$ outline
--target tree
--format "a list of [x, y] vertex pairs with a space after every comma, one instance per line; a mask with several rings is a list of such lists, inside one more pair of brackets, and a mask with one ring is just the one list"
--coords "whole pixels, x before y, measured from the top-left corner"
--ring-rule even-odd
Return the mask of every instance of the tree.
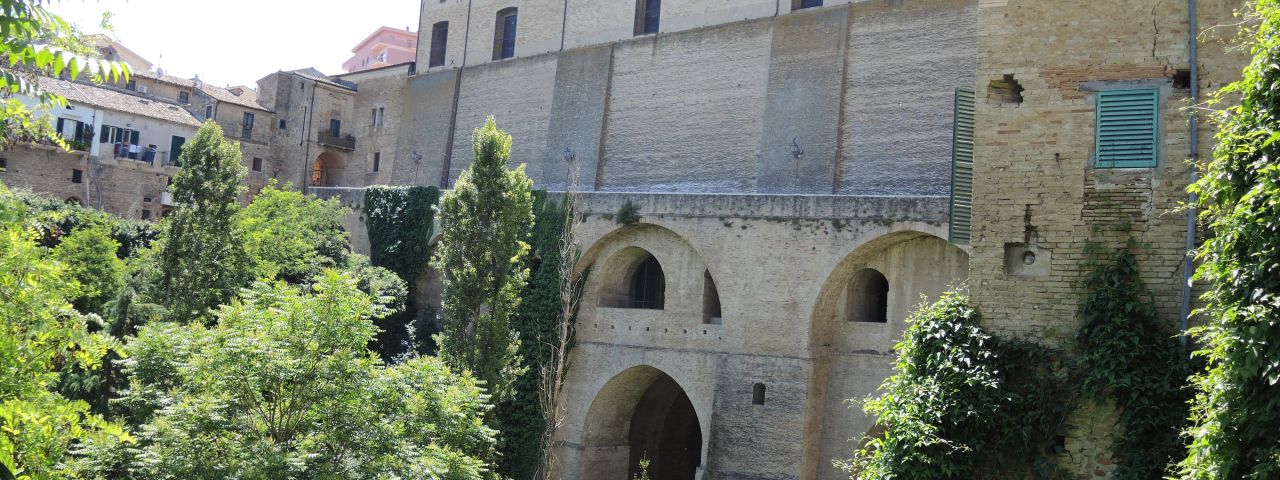
[[105, 303], [115, 295], [122, 284], [125, 267], [124, 262], [116, 256], [121, 245], [110, 237], [110, 231], [104, 226], [95, 226], [90, 228], [79, 230], [66, 237], [62, 241], [52, 252], [53, 257], [64, 265], [68, 278], [75, 280], [80, 286], [79, 295], [74, 299], [73, 304], [79, 312], [103, 315]]
[[1192, 405], [1192, 425], [1185, 431], [1191, 441], [1187, 457], [1180, 463], [1182, 479], [1259, 479], [1280, 477], [1280, 382], [1280, 148], [1280, 119], [1275, 113], [1280, 104], [1280, 30], [1280, 1], [1260, 0], [1256, 4], [1257, 32], [1252, 36], [1254, 57], [1240, 80], [1224, 88], [1216, 97], [1219, 102], [1239, 99], [1239, 104], [1220, 111], [1220, 127], [1212, 160], [1202, 168], [1202, 177], [1189, 188], [1198, 198], [1200, 221], [1213, 231], [1197, 254], [1201, 263], [1196, 276], [1210, 287], [1206, 294], [1205, 325], [1194, 332], [1203, 346], [1195, 355], [1207, 360], [1207, 368], [1193, 379], [1198, 391]]
[[342, 267], [346, 262], [349, 251], [347, 235], [341, 223], [348, 210], [340, 205], [336, 199], [324, 200], [292, 190], [280, 189], [273, 179], [236, 218], [236, 226], [245, 242], [246, 250], [253, 265], [254, 275], [260, 279], [278, 279], [297, 284], [308, 280], [324, 269]]
[[65, 399], [49, 388], [58, 381], [58, 365], [61, 361], [92, 369], [113, 344], [102, 336], [88, 333], [86, 318], [73, 309], [67, 300], [76, 294], [76, 283], [63, 281], [67, 274], [63, 265], [44, 257], [34, 242], [32, 232], [22, 225], [23, 207], [0, 183], [0, 373], [0, 462], [0, 478], [70, 478], [62, 460], [71, 447], [83, 441], [131, 441], [121, 428], [89, 413], [87, 403]]
[[370, 319], [386, 312], [347, 275], [331, 271], [322, 273], [311, 290], [282, 283], [258, 283], [241, 298], [217, 310], [218, 322], [212, 327], [161, 322], [143, 327], [127, 348], [126, 366], [132, 388], [120, 402], [127, 406], [131, 420], [142, 425], [139, 448], [105, 442], [87, 445], [76, 464], [85, 477], [137, 479], [308, 478], [399, 478], [496, 479], [488, 467], [494, 456], [494, 432], [483, 424], [487, 398], [469, 375], [455, 375], [436, 358], [422, 357], [389, 367], [366, 348], [376, 331]]
[[512, 138], [498, 129], [492, 116], [484, 126], [473, 131], [473, 164], [461, 174], [454, 188], [442, 197], [439, 218], [443, 237], [435, 258], [435, 268], [441, 272], [444, 285], [442, 298], [443, 330], [439, 342], [441, 359], [456, 369], [473, 371], [496, 401], [502, 401], [510, 394], [512, 382], [523, 373], [518, 354], [519, 339], [508, 324], [520, 301], [519, 294], [529, 276], [523, 261], [528, 251], [527, 226], [533, 222], [531, 184], [522, 165], [510, 171], [507, 167]]
[[181, 154], [180, 162], [183, 167], [173, 181], [173, 197], [177, 207], [160, 242], [158, 257], [158, 277], [154, 284], [154, 298], [168, 309], [170, 319], [185, 321], [208, 320], [210, 310], [229, 301], [236, 292], [251, 281], [252, 269], [240, 231], [235, 226], [234, 218], [239, 209], [238, 201], [244, 170], [238, 145], [224, 140], [221, 128], [210, 120], [202, 126], [192, 142], [188, 143]]
[[[0, 69], [0, 91], [37, 98], [42, 107], [66, 105], [66, 99], [40, 89], [39, 77], [44, 76], [57, 78], [65, 74], [74, 80], [84, 72], [91, 73], [95, 82], [129, 76], [126, 65], [94, 58], [92, 50], [82, 42], [74, 28], [64, 20], [48, 11], [44, 6], [50, 0], [0, 0], [0, 55], [7, 60], [5, 69]], [[34, 114], [22, 103], [7, 96], [0, 111], [0, 150], [20, 141], [37, 141], [55, 143], [65, 148], [66, 144], [50, 125], [48, 117]]]

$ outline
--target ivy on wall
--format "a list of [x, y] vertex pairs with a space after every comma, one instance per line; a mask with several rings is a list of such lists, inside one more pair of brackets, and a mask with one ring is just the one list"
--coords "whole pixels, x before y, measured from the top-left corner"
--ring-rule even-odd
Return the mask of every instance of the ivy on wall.
[[1257, 0], [1255, 13], [1247, 19], [1257, 27], [1250, 41], [1254, 57], [1241, 80], [1224, 88], [1216, 100], [1239, 104], [1221, 111], [1218, 118], [1221, 123], [1213, 158], [1191, 190], [1198, 195], [1202, 223], [1213, 230], [1199, 254], [1202, 264], [1196, 276], [1211, 287], [1204, 296], [1206, 324], [1195, 332], [1203, 347], [1196, 353], [1209, 364], [1195, 379], [1197, 390], [1192, 409], [1193, 425], [1186, 430], [1191, 442], [1187, 457], [1181, 464], [1181, 479], [1280, 479], [1280, 332], [1280, 141], [1280, 67], [1280, 0]]
[[409, 293], [404, 311], [376, 321], [382, 330], [376, 338], [373, 347], [387, 361], [406, 353], [411, 348], [422, 354], [434, 353], [434, 347], [430, 338], [435, 322], [433, 309], [417, 305], [414, 296], [417, 279], [426, 269], [431, 257], [431, 242], [436, 207], [441, 194], [437, 187], [410, 186], [406, 187], [375, 186], [365, 189], [364, 208], [370, 245], [370, 259], [373, 265], [388, 268], [407, 283]]
[[1117, 465], [1111, 477], [1120, 480], [1140, 480], [1162, 478], [1169, 466], [1183, 454], [1185, 445], [1180, 433], [1188, 414], [1190, 363], [1176, 338], [1172, 326], [1160, 320], [1145, 284], [1141, 277], [1131, 241], [1129, 246], [1102, 260], [1088, 264], [1090, 272], [1084, 279], [1085, 298], [1078, 310], [1082, 323], [1076, 337], [1076, 357], [1080, 364], [1078, 385], [1080, 396], [1102, 404], [1110, 401], [1118, 411], [1118, 428], [1111, 447]]
[[980, 328], [980, 314], [961, 293], [948, 292], [937, 303], [913, 313], [903, 340], [895, 346], [898, 353], [894, 374], [881, 385], [878, 395], [868, 399], [863, 409], [877, 418], [883, 433], [866, 438], [852, 460], [841, 465], [857, 480], [1011, 478], [1065, 478], [1065, 474], [1049, 457], [1056, 436], [1073, 406], [1060, 353], [1034, 342], [992, 335]]
[[529, 264], [530, 274], [528, 283], [521, 293], [521, 303], [511, 321], [511, 327], [518, 333], [521, 340], [519, 352], [529, 370], [514, 383], [515, 394], [511, 399], [496, 406], [496, 415], [502, 432], [499, 448], [502, 455], [499, 471], [504, 477], [520, 480], [531, 480], [536, 473], [542, 458], [542, 436], [545, 429], [545, 423], [539, 395], [542, 367], [552, 361], [553, 346], [558, 340], [558, 325], [562, 310], [560, 264], [560, 249], [565, 230], [565, 210], [563, 202], [548, 197], [546, 191], [533, 191], [535, 223], [531, 226]]

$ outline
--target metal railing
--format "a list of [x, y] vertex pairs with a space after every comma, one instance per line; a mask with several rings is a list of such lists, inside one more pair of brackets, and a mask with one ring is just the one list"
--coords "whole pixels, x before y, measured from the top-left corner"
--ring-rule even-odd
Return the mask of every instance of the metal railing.
[[350, 134], [333, 135], [330, 131], [324, 130], [318, 132], [317, 142], [321, 145], [350, 151], [354, 151], [356, 142], [356, 138]]

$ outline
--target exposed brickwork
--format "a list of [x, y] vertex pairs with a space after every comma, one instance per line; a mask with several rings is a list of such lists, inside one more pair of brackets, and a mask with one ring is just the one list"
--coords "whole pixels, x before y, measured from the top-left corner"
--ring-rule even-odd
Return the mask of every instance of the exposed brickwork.
[[[1029, 0], [981, 1], [979, 14], [977, 130], [971, 276], [972, 293], [989, 327], [1062, 345], [1077, 329], [1076, 311], [1081, 299], [1080, 284], [1091, 245], [1114, 250], [1132, 236], [1142, 247], [1137, 256], [1161, 317], [1176, 327], [1179, 317], [1187, 223], [1179, 205], [1187, 199], [1189, 145], [1187, 103], [1189, 91], [1172, 85], [1178, 70], [1189, 68], [1186, 3], [1154, 0], [1091, 1], [1086, 12], [1076, 3]], [[1157, 167], [1141, 169], [1102, 169], [1093, 167], [1096, 92], [1100, 89], [1152, 87], [1160, 89], [1160, 135]], [[1078, 412], [1072, 417], [1064, 461], [1080, 479], [1106, 477], [1113, 467], [1108, 451], [1113, 413], [1105, 407]], [[1200, 1], [1201, 42], [1201, 87], [1209, 91], [1238, 76], [1245, 59], [1224, 49], [1219, 39], [1232, 34], [1214, 25], [1234, 23], [1230, 13], [1244, 4], [1240, 0]], [[1052, 253], [1047, 276], [1007, 275], [1006, 247], [1026, 243]], [[1009, 74], [1023, 87], [1021, 103], [1011, 102], [997, 89]], [[1200, 156], [1208, 157], [1211, 144], [1211, 128], [1202, 123]]]

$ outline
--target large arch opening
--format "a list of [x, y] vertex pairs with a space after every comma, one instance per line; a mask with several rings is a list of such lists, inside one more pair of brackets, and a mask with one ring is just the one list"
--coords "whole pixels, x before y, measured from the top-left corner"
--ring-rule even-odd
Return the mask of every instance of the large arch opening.
[[639, 474], [641, 460], [649, 460], [648, 472], [649, 478], [668, 480], [694, 480], [700, 468], [702, 460], [703, 433], [696, 410], [688, 395], [672, 377], [653, 367], [639, 366], [627, 370], [610, 380], [598, 393], [589, 410], [583, 444], [582, 478], [605, 480], [628, 480]]
[[326, 187], [340, 186], [342, 171], [344, 166], [342, 158], [331, 152], [322, 152], [313, 162], [309, 178], [311, 186]]

